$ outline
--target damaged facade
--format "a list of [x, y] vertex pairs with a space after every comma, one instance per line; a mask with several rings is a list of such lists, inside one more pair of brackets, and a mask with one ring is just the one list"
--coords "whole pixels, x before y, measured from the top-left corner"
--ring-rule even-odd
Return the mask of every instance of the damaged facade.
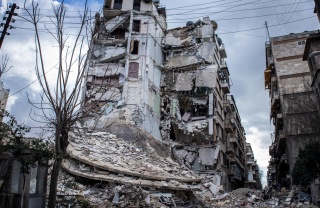
[[165, 63], [162, 67], [161, 98], [161, 134], [163, 139], [171, 140], [177, 143], [173, 150], [173, 156], [180, 163], [199, 173], [214, 173], [218, 170], [221, 171], [221, 180], [225, 189], [229, 191], [238, 187], [243, 187], [246, 178], [245, 151], [245, 137], [239, 114], [237, 110], [233, 96], [229, 95], [230, 91], [229, 72], [225, 60], [227, 56], [222, 40], [215, 33], [217, 24], [207, 17], [194, 23], [188, 22], [186, 27], [179, 28], [168, 30], [162, 44], [166, 57]]
[[269, 153], [271, 157], [268, 170], [268, 183], [276, 187], [281, 187], [291, 188], [291, 172], [299, 153], [299, 149], [304, 147], [309, 141], [319, 141], [320, 137], [319, 120], [317, 112], [317, 99], [315, 94], [311, 88], [312, 79], [307, 62], [302, 61], [306, 40], [311, 35], [315, 33], [316, 32], [306, 32], [271, 38], [270, 42], [266, 42], [266, 58], [267, 68], [264, 73], [265, 75], [265, 86], [269, 91], [271, 103], [270, 119], [272, 119], [275, 130], [274, 140], [272, 144], [269, 148]]
[[64, 161], [63, 166], [66, 171], [78, 177], [107, 182], [111, 186], [122, 184], [140, 187], [147, 192], [149, 197], [153, 194], [175, 195], [179, 191], [189, 197], [193, 197], [208, 202], [219, 192], [230, 191], [248, 184], [248, 175], [246, 163], [246, 142], [245, 133], [234, 98], [230, 93], [229, 71], [225, 60], [227, 56], [222, 40], [214, 33], [218, 25], [207, 17], [194, 23], [188, 22], [186, 27], [167, 30], [165, 9], [159, 6], [159, 1], [139, 0], [105, 0], [103, 18], [96, 14], [96, 33], [93, 38], [93, 43], [88, 63], [83, 99], [85, 104], [81, 107], [85, 111], [95, 111], [102, 115], [97, 119], [89, 119], [83, 123], [85, 127], [93, 126], [102, 132], [84, 136], [73, 134], [67, 150], [70, 158]]
[[160, 84], [161, 72], [159, 67], [163, 62], [164, 57], [161, 46], [161, 40], [166, 30], [165, 10], [157, 4], [150, 1], [133, 1], [135, 0], [120, 1], [104, 0], [104, 7], [103, 18], [96, 14], [96, 33], [93, 38], [93, 42], [91, 54], [87, 71], [86, 82], [84, 92], [85, 108], [91, 110], [94, 108], [102, 113], [107, 118], [117, 116], [111, 115], [113, 110], [125, 105], [127, 118], [134, 124], [148, 132], [157, 139], [161, 139], [159, 127], [160, 123]]

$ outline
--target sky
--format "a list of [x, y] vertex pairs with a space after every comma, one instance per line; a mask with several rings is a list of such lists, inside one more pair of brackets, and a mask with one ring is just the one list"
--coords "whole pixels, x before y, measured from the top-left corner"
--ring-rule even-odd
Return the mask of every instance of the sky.
[[[263, 73], [266, 67], [265, 63], [265, 43], [268, 39], [266, 27], [267, 22], [269, 33], [271, 37], [320, 29], [317, 17], [313, 12], [314, 6], [314, 0], [201, 0], [160, 0], [160, 4], [167, 9], [168, 28], [183, 27], [188, 20], [194, 22], [207, 16], [216, 21], [218, 25], [216, 32], [222, 40], [225, 46], [228, 58], [226, 59], [232, 81], [231, 92], [234, 96], [240, 114], [241, 120], [246, 132], [247, 142], [251, 143], [256, 158], [260, 168], [264, 173], [262, 184], [266, 184], [266, 177], [269, 158], [268, 149], [272, 141], [271, 136], [273, 130], [270, 120], [270, 101], [268, 91], [265, 90]], [[27, 16], [25, 10], [17, 9], [19, 16], [15, 17], [16, 22], [11, 24], [17, 28], [9, 31], [12, 35], [6, 36], [0, 52], [0, 55], [8, 54], [10, 58], [10, 64], [14, 67], [1, 77], [6, 88], [10, 88], [10, 96], [6, 108], [20, 121], [32, 127], [35, 132], [41, 124], [35, 120], [39, 118], [31, 104], [28, 103], [28, 99], [34, 102], [38, 101], [41, 91], [34, 72], [35, 53], [34, 48], [34, 32], [31, 25], [22, 18]], [[49, 69], [55, 67], [57, 55], [56, 50], [57, 45], [49, 34], [42, 32], [41, 34], [45, 50], [46, 67]], [[70, 43], [76, 33], [77, 25], [75, 15], [78, 10], [83, 10], [83, 1], [68, 0], [69, 10], [67, 14], [68, 25], [67, 32], [71, 34]], [[47, 18], [52, 12], [52, 4], [58, 3], [47, 0], [38, 0], [39, 5], [41, 5], [42, 27], [46, 26], [52, 31], [53, 26]], [[101, 10], [104, 0], [89, 1], [89, 7], [93, 13]], [[4, 16], [7, 3], [12, 1], [2, 0], [1, 17]], [[24, 0], [16, 0], [14, 3], [23, 8]]]

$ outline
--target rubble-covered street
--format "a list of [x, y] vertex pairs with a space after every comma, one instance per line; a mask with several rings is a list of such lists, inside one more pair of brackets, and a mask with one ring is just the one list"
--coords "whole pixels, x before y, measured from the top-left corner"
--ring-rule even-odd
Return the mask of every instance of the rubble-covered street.
[[112, 207], [152, 207], [167, 208], [171, 207], [190, 208], [198, 207], [227, 208], [241, 207], [248, 208], [317, 208], [308, 202], [298, 202], [294, 197], [290, 197], [292, 191], [278, 192], [272, 191], [270, 198], [264, 199], [263, 191], [245, 188], [241, 188], [225, 194], [221, 189], [213, 198], [209, 197], [203, 201], [199, 201], [192, 192], [185, 191], [185, 192], [169, 190], [165, 190], [146, 189], [136, 185], [118, 185], [115, 183], [108, 183], [101, 181], [88, 180], [78, 177], [72, 177], [64, 172], [60, 178], [60, 183], [58, 187], [58, 194], [65, 197], [60, 197], [59, 203], [65, 207], [72, 206], [84, 207], [86, 205], [99, 208]]
[[[178, 163], [173, 160], [176, 156], [179, 143], [167, 141], [160, 142], [150, 137], [144, 131], [139, 131], [128, 123], [117, 121], [107, 131], [103, 130], [89, 133], [79, 132], [70, 135], [70, 143], [68, 147], [69, 158], [64, 160], [63, 166], [64, 170], [60, 176], [58, 191], [60, 205], [76, 207], [95, 207], [99, 208], [108, 207], [159, 207], [163, 208], [170, 207], [223, 207], [227, 208], [236, 207], [254, 208], [259, 207], [265, 208], [290, 207], [310, 208], [315, 206], [303, 201], [299, 202], [295, 197], [297, 193], [284, 189], [279, 192], [273, 191], [264, 191], [245, 188], [240, 188], [230, 192], [225, 191], [221, 183], [221, 177], [219, 171], [213, 174], [198, 173], [189, 169], [185, 163]], [[179, 155], [187, 160], [188, 156]]]

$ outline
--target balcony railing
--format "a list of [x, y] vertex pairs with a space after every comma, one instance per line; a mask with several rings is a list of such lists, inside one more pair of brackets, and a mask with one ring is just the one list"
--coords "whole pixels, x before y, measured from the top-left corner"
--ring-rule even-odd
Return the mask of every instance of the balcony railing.
[[230, 86], [229, 82], [225, 81], [221, 81], [221, 83], [220, 81], [221, 87], [224, 93], [226, 94], [230, 93]]

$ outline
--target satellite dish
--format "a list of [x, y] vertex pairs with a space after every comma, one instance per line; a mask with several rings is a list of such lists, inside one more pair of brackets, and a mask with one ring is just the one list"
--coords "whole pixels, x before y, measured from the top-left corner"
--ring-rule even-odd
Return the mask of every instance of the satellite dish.
[[216, 31], [218, 27], [218, 25], [216, 21], [211, 20], [210, 23], [211, 21], [212, 26], [214, 31]]
[[187, 25], [188, 27], [193, 25], [195, 24], [191, 21], [189, 21], [186, 23], [186, 27]]

